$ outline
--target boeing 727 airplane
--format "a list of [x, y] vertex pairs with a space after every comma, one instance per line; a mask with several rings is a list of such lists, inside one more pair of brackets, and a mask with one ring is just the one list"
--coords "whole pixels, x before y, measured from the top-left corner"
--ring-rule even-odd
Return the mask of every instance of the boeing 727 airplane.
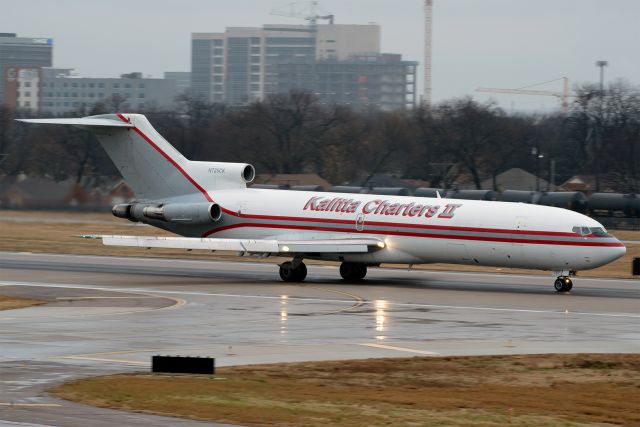
[[576, 271], [592, 269], [614, 261], [626, 253], [625, 246], [596, 221], [584, 215], [564, 209], [518, 203], [431, 198], [293, 191], [247, 188], [255, 176], [255, 168], [249, 164], [193, 161], [187, 160], [155, 130], [145, 116], [136, 114], [108, 114], [81, 118], [20, 120], [29, 123], [76, 126], [94, 133], [122, 175], [135, 192], [137, 201], [114, 206], [112, 212], [117, 217], [148, 224], [175, 233], [181, 237], [118, 236], [114, 235], [91, 236], [103, 239], [103, 244], [152, 248], [167, 248], [235, 251], [262, 256], [278, 255], [292, 258], [279, 266], [280, 277], [285, 281], [303, 281], [308, 273], [303, 260], [312, 259], [340, 262], [340, 275], [347, 281], [361, 280], [367, 275], [367, 267], [385, 263], [404, 264], [447, 263], [546, 270], [554, 272], [556, 292], [566, 292], [572, 289], [571, 275]]

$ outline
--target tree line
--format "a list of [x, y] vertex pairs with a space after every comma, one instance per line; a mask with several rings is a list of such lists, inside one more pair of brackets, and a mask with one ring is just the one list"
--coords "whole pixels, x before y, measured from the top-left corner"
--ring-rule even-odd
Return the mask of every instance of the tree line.
[[[574, 175], [593, 175], [598, 189], [622, 192], [640, 192], [640, 88], [621, 80], [611, 84], [601, 94], [599, 87], [590, 84], [578, 87], [569, 114], [509, 114], [492, 102], [481, 103], [469, 97], [447, 100], [431, 107], [421, 106], [411, 110], [388, 112], [376, 109], [356, 110], [346, 105], [324, 105], [312, 94], [300, 92], [272, 96], [244, 107], [211, 104], [185, 94], [176, 100], [176, 108], [170, 111], [153, 108], [142, 111], [161, 134], [188, 158], [193, 160], [247, 162], [253, 164], [259, 173], [316, 173], [335, 185], [343, 184], [366, 185], [368, 177], [375, 173], [388, 173], [400, 178], [422, 180], [432, 187], [451, 188], [462, 182], [480, 188], [482, 181], [491, 179], [495, 188], [497, 175], [513, 167], [520, 167], [558, 185]], [[18, 123], [13, 119], [27, 117], [29, 113], [0, 106], [0, 177], [25, 173], [32, 176], [47, 176], [57, 180], [71, 179], [99, 184], [119, 176], [103, 150], [89, 133], [70, 127], [33, 127]], [[71, 113], [76, 116], [110, 113], [118, 110], [117, 99]]]

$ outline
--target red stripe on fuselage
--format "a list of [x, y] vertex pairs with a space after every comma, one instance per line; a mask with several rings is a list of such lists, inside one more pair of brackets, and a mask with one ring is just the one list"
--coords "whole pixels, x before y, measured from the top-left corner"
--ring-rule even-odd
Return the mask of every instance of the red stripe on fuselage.
[[625, 246], [620, 242], [573, 241], [551, 240], [538, 240], [507, 238], [478, 236], [445, 235], [394, 230], [388, 231], [360, 231], [352, 230], [336, 227], [312, 226], [305, 225], [283, 224], [247, 223], [239, 223], [220, 227], [208, 231], [201, 236], [207, 237], [215, 233], [236, 228], [266, 228], [317, 231], [361, 234], [378, 235], [388, 235], [412, 237], [462, 240], [485, 241], [511, 243], [534, 244], [541, 244], [575, 246], [608, 247], [618, 247]]
[[[175, 167], [191, 184], [203, 194], [207, 201], [213, 202], [213, 200], [205, 189], [196, 182], [182, 167], [165, 152], [138, 128], [134, 126], [133, 130], [139, 135], [157, 151], [161, 155]], [[130, 120], [121, 114], [119, 113], [116, 115], [124, 122], [130, 123]]]
[[[483, 233], [515, 234], [545, 236], [568, 237], [578, 237], [577, 233], [528, 230], [499, 229], [489, 228], [450, 226], [424, 224], [402, 223], [395, 222], [371, 221], [365, 219], [365, 224], [373, 226], [411, 228], [425, 229], [430, 230], [463, 231]], [[336, 224], [355, 224], [355, 219], [350, 220], [326, 218], [302, 217], [265, 215], [237, 213], [222, 207], [223, 212], [236, 217], [251, 219], [283, 221], [306, 222], [314, 222]]]

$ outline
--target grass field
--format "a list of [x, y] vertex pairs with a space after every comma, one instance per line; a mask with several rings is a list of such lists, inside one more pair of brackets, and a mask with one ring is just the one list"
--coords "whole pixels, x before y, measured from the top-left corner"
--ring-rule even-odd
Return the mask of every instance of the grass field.
[[6, 310], [22, 308], [38, 305], [45, 304], [46, 301], [28, 298], [13, 297], [9, 297], [0, 295], [0, 310]]
[[78, 380], [57, 387], [51, 392], [60, 397], [97, 406], [252, 426], [358, 426], [541, 426], [640, 425], [640, 355], [588, 355], [540, 355], [383, 359], [246, 366], [217, 369], [216, 376], [118, 375]]
[[[213, 254], [206, 251], [184, 251], [164, 249], [149, 250], [136, 248], [124, 248], [103, 246], [100, 240], [90, 239], [80, 239], [74, 236], [85, 234], [160, 235], [173, 235], [167, 232], [152, 227], [137, 225], [131, 222], [113, 217], [110, 213], [92, 213], [0, 210], [0, 251], [83, 254], [96, 255], [162, 257], [193, 259], [227, 259], [257, 261], [254, 257], [238, 257], [233, 254], [217, 252]], [[627, 278], [631, 277], [631, 260], [635, 257], [640, 257], [640, 244], [627, 245], [626, 256], [610, 264], [597, 269], [581, 272], [580, 275], [599, 277], [614, 277]], [[515, 273], [541, 273], [538, 271], [531, 271], [502, 268], [454, 265], [444, 264], [429, 264], [414, 267], [422, 269]], [[640, 240], [640, 232], [626, 231], [614, 231], [615, 236], [623, 240]], [[263, 262], [281, 263], [283, 258], [266, 258]], [[313, 260], [304, 262], [314, 264]]]

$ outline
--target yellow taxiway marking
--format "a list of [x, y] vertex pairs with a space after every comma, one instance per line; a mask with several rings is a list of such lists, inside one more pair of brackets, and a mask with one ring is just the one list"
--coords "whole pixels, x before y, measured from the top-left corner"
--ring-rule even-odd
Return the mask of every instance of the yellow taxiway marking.
[[29, 407], [58, 407], [62, 406], [61, 404], [45, 403], [22, 403], [4, 402], [0, 402], [0, 406], [8, 406]]
[[354, 304], [350, 306], [345, 308], [332, 311], [316, 313], [313, 314], [320, 315], [326, 315], [337, 314], [355, 309], [361, 306], [365, 303], [364, 299], [357, 295], [348, 292], [337, 290], [314, 286], [302, 285], [302, 287], [306, 288], [310, 288], [324, 291], [346, 296], [355, 300]]
[[132, 360], [120, 359], [101, 358], [95, 357], [73, 356], [66, 356], [62, 358], [68, 359], [83, 360], [96, 361], [114, 363], [119, 363], [135, 365], [144, 366], [149, 366], [151, 362], [144, 362]]
[[429, 351], [413, 349], [388, 345], [368, 343], [358, 344], [364, 346], [377, 348], [391, 350], [406, 352], [419, 354], [430, 355], [439, 355], [439, 353]]
[[193, 350], [199, 350], [206, 349], [206, 347], [187, 347], [183, 348], [138, 349], [120, 351], [102, 352], [96, 353], [82, 354], [63, 356], [61, 357], [64, 359], [86, 360], [130, 364], [144, 366], [149, 366], [151, 362], [145, 362], [133, 360], [122, 359], [103, 357], [106, 356], [111, 356], [138, 353], [152, 353], [169, 352]]

